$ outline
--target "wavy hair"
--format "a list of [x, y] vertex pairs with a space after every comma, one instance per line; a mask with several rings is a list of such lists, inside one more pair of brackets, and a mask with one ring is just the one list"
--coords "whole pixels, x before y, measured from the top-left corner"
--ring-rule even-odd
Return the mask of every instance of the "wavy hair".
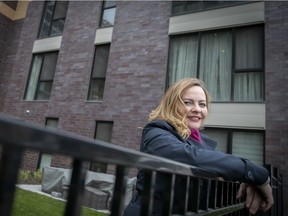
[[189, 137], [191, 132], [188, 126], [186, 116], [186, 107], [182, 99], [184, 91], [192, 87], [197, 86], [201, 87], [204, 91], [206, 96], [207, 106], [208, 112], [210, 107], [210, 100], [211, 102], [210, 96], [202, 80], [195, 78], [186, 78], [178, 81], [171, 86], [166, 92], [164, 96], [161, 100], [159, 104], [149, 115], [149, 121], [160, 119], [166, 121], [174, 126], [178, 133], [185, 139]]

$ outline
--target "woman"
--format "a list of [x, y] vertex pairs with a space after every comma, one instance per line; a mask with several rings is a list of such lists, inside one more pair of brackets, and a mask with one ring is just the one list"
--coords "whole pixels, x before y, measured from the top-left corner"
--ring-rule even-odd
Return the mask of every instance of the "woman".
[[[142, 137], [140, 151], [174, 160], [180, 162], [207, 169], [218, 173], [226, 180], [243, 182], [237, 194], [238, 199], [246, 193], [246, 205], [251, 213], [256, 213], [258, 209], [265, 211], [269, 209], [274, 202], [271, 188], [269, 184], [270, 180], [266, 169], [260, 166], [254, 164], [248, 160], [214, 150], [217, 143], [199, 131], [203, 126], [210, 107], [210, 97], [202, 81], [194, 78], [187, 78], [179, 81], [169, 88], [165, 95], [156, 109], [151, 112], [149, 118], [149, 123], [144, 127]], [[141, 198], [144, 182], [144, 177], [143, 170], [139, 170], [136, 187], [137, 192], [125, 210], [124, 216], [135, 216], [140, 215]], [[154, 202], [153, 215], [161, 215], [163, 195], [163, 186], [164, 176], [159, 176], [156, 182], [154, 196]], [[177, 178], [175, 183], [179, 185], [174, 192], [173, 209], [173, 213], [177, 213], [180, 209], [183, 195], [183, 189], [181, 190], [181, 179]]]

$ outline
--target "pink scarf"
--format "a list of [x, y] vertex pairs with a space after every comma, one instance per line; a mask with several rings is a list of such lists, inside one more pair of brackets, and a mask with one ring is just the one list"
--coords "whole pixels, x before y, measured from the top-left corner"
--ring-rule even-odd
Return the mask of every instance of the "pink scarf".
[[190, 139], [191, 138], [195, 140], [200, 143], [203, 143], [201, 141], [200, 134], [199, 130], [191, 129]]

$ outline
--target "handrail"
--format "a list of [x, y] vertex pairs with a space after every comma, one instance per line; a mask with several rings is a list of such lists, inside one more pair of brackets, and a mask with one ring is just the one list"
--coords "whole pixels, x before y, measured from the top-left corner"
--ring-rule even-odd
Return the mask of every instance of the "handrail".
[[174, 185], [176, 176], [182, 176], [185, 181], [186, 189], [193, 181], [193, 192], [197, 199], [195, 197], [192, 205], [192, 212], [188, 212], [189, 200], [188, 193], [184, 199], [185, 207], [182, 215], [220, 215], [239, 211], [244, 208], [244, 204], [243, 200], [235, 200], [236, 194], [239, 187], [238, 183], [222, 181], [218, 174], [207, 170], [144, 153], [101, 141], [92, 139], [67, 132], [41, 126], [30, 122], [20, 121], [4, 115], [0, 115], [0, 142], [2, 146], [2, 152], [0, 164], [0, 208], [1, 216], [9, 216], [11, 212], [18, 172], [20, 168], [21, 158], [25, 150], [29, 149], [44, 152], [61, 154], [69, 156], [73, 159], [73, 170], [69, 190], [69, 194], [64, 215], [69, 216], [79, 216], [81, 211], [81, 199], [84, 188], [85, 173], [87, 170], [86, 161], [98, 161], [116, 165], [116, 175], [111, 210], [111, 215], [122, 215], [125, 191], [129, 168], [144, 168], [147, 181], [145, 182], [143, 194], [141, 215], [151, 215], [153, 203], [153, 186], [157, 177], [157, 173], [166, 173], [168, 183], [164, 203], [164, 215], [172, 215], [172, 205]]

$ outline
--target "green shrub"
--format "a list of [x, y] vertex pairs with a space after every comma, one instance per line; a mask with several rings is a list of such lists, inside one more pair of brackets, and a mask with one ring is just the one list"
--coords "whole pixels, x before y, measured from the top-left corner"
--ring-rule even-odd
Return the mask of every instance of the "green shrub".
[[20, 170], [18, 174], [18, 184], [41, 184], [42, 180], [42, 172], [39, 170], [35, 171], [25, 170]]

